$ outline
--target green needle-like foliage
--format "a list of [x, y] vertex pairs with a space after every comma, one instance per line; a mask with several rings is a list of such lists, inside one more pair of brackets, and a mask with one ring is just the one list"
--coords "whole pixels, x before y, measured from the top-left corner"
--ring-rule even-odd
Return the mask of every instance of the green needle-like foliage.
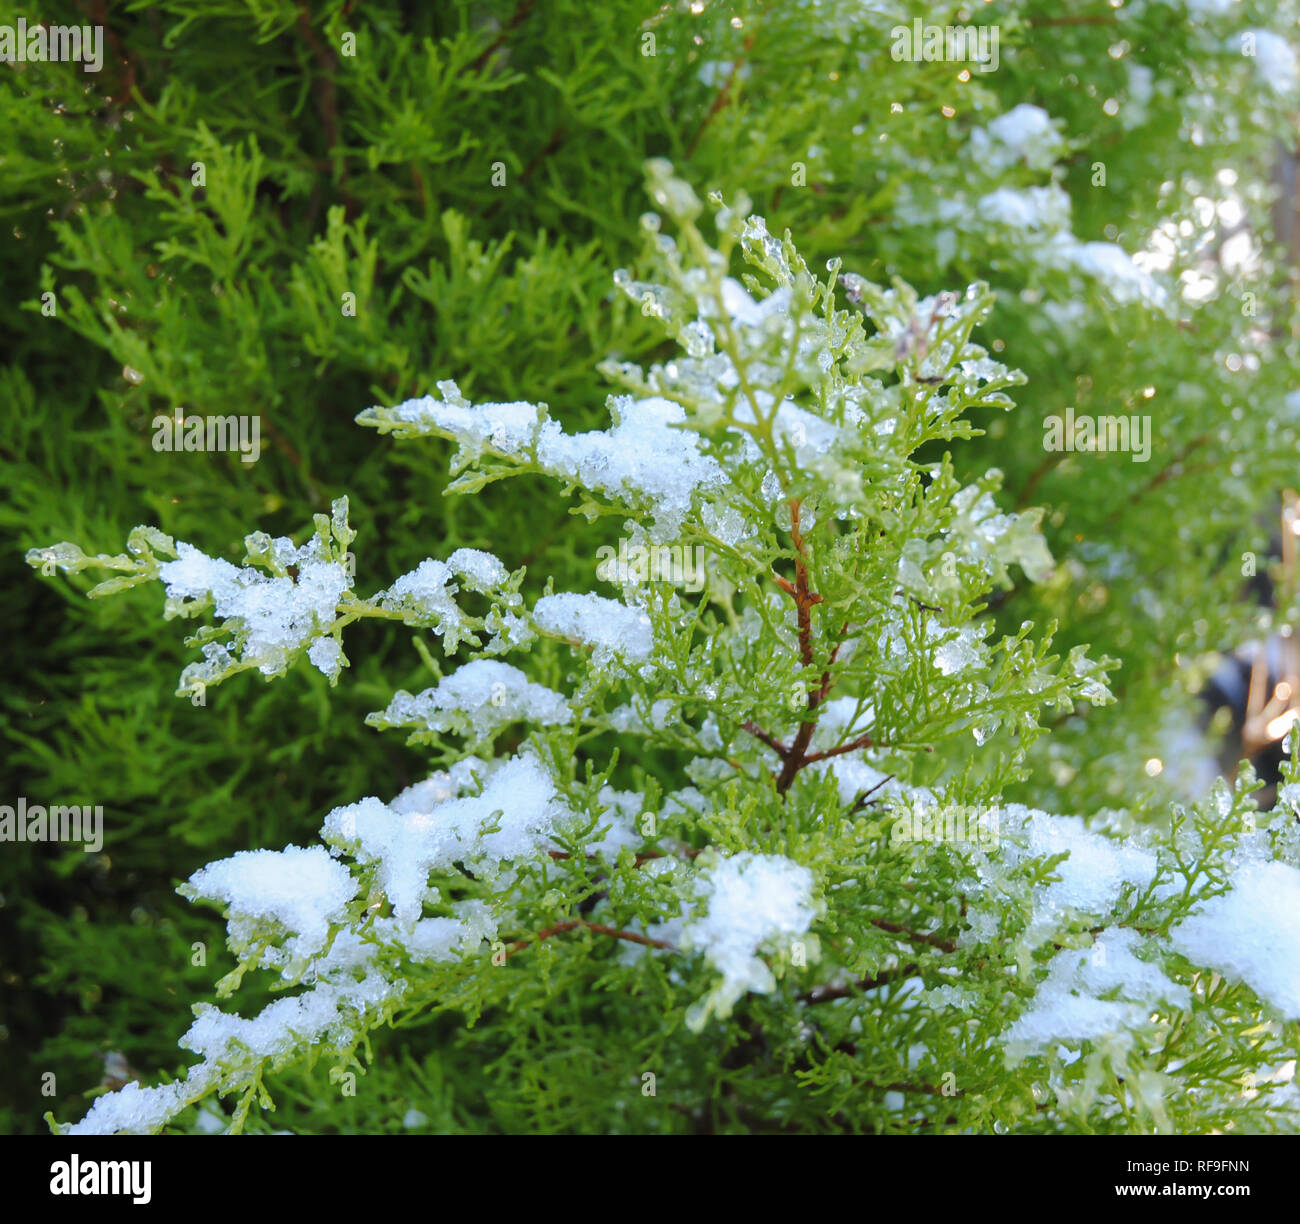
[[[358, 891], [330, 916], [324, 958], [352, 933], [399, 991], [288, 1058], [238, 1059], [168, 1126], [336, 1131], [1295, 1129], [1284, 1067], [1298, 1052], [1284, 990], [1178, 951], [1199, 911], [1253, 894], [1255, 862], [1295, 863], [1286, 785], [1273, 812], [1256, 810], [1252, 772], [1210, 789], [1195, 697], [1224, 651], [1300, 620], [1300, 588], [1269, 556], [1279, 494], [1297, 483], [1294, 161], [1296, 4], [1193, 0], [919, 5], [483, 1], [437, 5], [153, 0], [124, 7], [44, 5], [45, 23], [103, 21], [103, 68], [28, 60], [0, 66], [0, 230], [9, 307], [0, 381], [8, 571], [0, 606], [11, 661], [0, 704], [8, 782], [0, 803], [103, 805], [105, 846], [0, 841], [1, 1127], [19, 1132], [83, 1117], [97, 1088], [180, 1073], [188, 1006], [238, 982], [241, 1015], [273, 1004], [286, 928], [273, 922], [221, 952], [219, 913], [175, 895], [177, 884], [241, 851], [317, 846], [324, 814], [374, 796], [385, 805], [438, 768], [468, 805], [492, 779], [470, 761], [538, 761], [568, 816], [499, 877], [447, 863], [423, 920], [464, 923], [464, 939], [421, 961], [398, 933], [380, 864], [336, 838]], [[702, 917], [727, 862], [794, 883], [785, 927], [726, 975], [710, 957], [707, 925], [680, 948], [686, 898]], [[1116, 1035], [1031, 1052], [1008, 1037], [1054, 971], [1106, 1009]], [[891, 54], [912, 19], [998, 30], [998, 67]], [[1047, 929], [1034, 903], [1071, 854], [1123, 885]], [[581, 640], [576, 605], [543, 598], [596, 590], [626, 611], [601, 615], [654, 645], [640, 662]], [[1172, 984], [1135, 1025], [1102, 966], [1053, 960], [1098, 948], [1136, 982], [1129, 956]], [[1066, 414], [1146, 423], [1128, 452], [1044, 445]], [[161, 447], [158, 438], [224, 418], [257, 423], [258, 449]], [[176, 579], [182, 540], [230, 580], [201, 590]], [[976, 835], [930, 837], [934, 812], [969, 816]], [[1275, 578], [1276, 608], [1261, 611], [1244, 590], [1255, 572]], [[514, 404], [523, 434], [465, 423]], [[157, 625], [156, 578], [191, 636]], [[0, 27], [38, 16], [0, 3]]]

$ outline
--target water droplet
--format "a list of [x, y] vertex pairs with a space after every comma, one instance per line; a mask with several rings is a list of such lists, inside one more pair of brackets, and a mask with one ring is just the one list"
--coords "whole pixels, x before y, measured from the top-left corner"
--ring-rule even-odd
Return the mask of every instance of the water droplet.
[[713, 354], [715, 339], [713, 333], [707, 324], [701, 321], [696, 321], [686, 325], [682, 330], [679, 338], [688, 355], [695, 359], [703, 359]]
[[144, 381], [145, 375], [130, 365], [124, 365], [122, 371], [122, 376], [124, 380], [133, 385], [139, 385]]

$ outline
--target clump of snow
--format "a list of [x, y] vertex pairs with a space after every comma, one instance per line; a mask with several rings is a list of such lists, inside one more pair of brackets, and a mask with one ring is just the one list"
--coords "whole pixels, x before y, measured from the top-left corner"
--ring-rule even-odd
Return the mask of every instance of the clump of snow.
[[980, 198], [976, 206], [980, 213], [993, 222], [1016, 229], [1053, 231], [1069, 226], [1071, 218], [1071, 203], [1067, 194], [1056, 183], [1045, 187], [1031, 187], [1019, 190], [1004, 186]]
[[971, 133], [968, 146], [968, 154], [991, 170], [1001, 171], [1022, 161], [1032, 169], [1046, 170], [1051, 168], [1064, 150], [1066, 143], [1047, 112], [1032, 104], [1021, 104], [991, 121], [983, 128], [976, 128]]
[[452, 597], [458, 589], [457, 578], [468, 588], [488, 595], [499, 595], [507, 606], [522, 602], [516, 593], [500, 590], [510, 576], [503, 563], [492, 554], [474, 549], [458, 549], [444, 562], [430, 558], [423, 560], [416, 569], [401, 576], [388, 588], [373, 597], [381, 608], [399, 613], [409, 625], [434, 628], [443, 638], [447, 654], [452, 653], [463, 635], [466, 618]]
[[[216, 617], [230, 621], [240, 645], [240, 661], [269, 676], [284, 673], [294, 653], [334, 624], [339, 600], [353, 584], [343, 563], [323, 555], [317, 540], [296, 549], [286, 537], [269, 542], [282, 567], [297, 567], [297, 577], [269, 575], [251, 567], [237, 567], [224, 560], [211, 558], [186, 542], [177, 542], [178, 560], [160, 564], [158, 572], [169, 600], [184, 602], [211, 598]], [[212, 671], [192, 664], [188, 674], [201, 680]]]
[[604, 830], [600, 837], [586, 844], [586, 851], [613, 860], [621, 849], [636, 847], [644, 840], [637, 827], [637, 822], [643, 812], [644, 802], [642, 796], [635, 792], [619, 791], [607, 786], [601, 789], [598, 797], [601, 804], [607, 807], [598, 819], [597, 830]]
[[1288, 782], [1280, 785], [1276, 793], [1276, 805], [1288, 808], [1295, 817], [1300, 818], [1300, 782]]
[[840, 802], [847, 807], [867, 795], [873, 800], [912, 798], [923, 801], [934, 799], [934, 793], [927, 787], [910, 785], [877, 769], [854, 754], [843, 754], [811, 766], [812, 770], [819, 772], [828, 770], [834, 777]]
[[996, 582], [1006, 582], [1010, 565], [1019, 565], [1032, 583], [1044, 582], [1053, 572], [1054, 562], [1040, 531], [1041, 510], [1007, 514], [1000, 512], [991, 490], [972, 484], [959, 490], [953, 498], [954, 518], [941, 537], [934, 540], [913, 539], [906, 542], [899, 557], [898, 578], [905, 589], [924, 599], [953, 593], [962, 587], [954, 561], [961, 565], [975, 565]]
[[[193, 1099], [195, 1084], [203, 1085], [220, 1072], [225, 1082], [247, 1083], [259, 1063], [290, 1057], [305, 1045], [326, 1043], [333, 1048], [347, 1048], [378, 1012], [405, 993], [405, 982], [392, 980], [373, 962], [383, 949], [392, 948], [403, 958], [419, 961], [448, 961], [495, 935], [496, 928], [483, 902], [471, 901], [454, 905], [455, 917], [426, 918], [409, 925], [395, 919], [377, 919], [366, 928], [365, 939], [354, 930], [340, 933], [327, 955], [317, 958], [312, 967], [315, 985], [299, 994], [276, 1000], [249, 1019], [205, 1004], [196, 1007], [196, 1019], [179, 1043], [205, 1059], [170, 1097], [159, 1101], [149, 1120], [156, 1127]], [[119, 1119], [106, 1115], [96, 1120], [96, 1133], [113, 1133]]]
[[640, 609], [590, 594], [563, 593], [539, 598], [533, 609], [534, 621], [542, 632], [595, 648], [593, 662], [598, 666], [618, 655], [634, 663], [648, 660], [653, 648], [652, 628], [648, 615]]
[[563, 697], [549, 688], [529, 680], [518, 668], [494, 660], [482, 659], [466, 663], [434, 686], [414, 696], [404, 690], [397, 692], [383, 712], [370, 715], [367, 721], [373, 725], [414, 727], [421, 731], [471, 732], [479, 740], [489, 739], [509, 723], [527, 720], [544, 726], [567, 723], [573, 715]]
[[1139, 959], [1135, 952], [1139, 942], [1136, 932], [1126, 929], [1112, 929], [1099, 935], [1091, 948], [1061, 950], [1050, 960], [1047, 977], [1039, 986], [1032, 1004], [1004, 1034], [1009, 1060], [1018, 1061], [1027, 1055], [1041, 1053], [1056, 1043], [1094, 1040], [1143, 1026], [1156, 1005], [1178, 1008], [1190, 1008], [1191, 996], [1187, 988], [1172, 981], [1157, 964]]
[[227, 906], [232, 945], [245, 946], [260, 925], [274, 921], [291, 933], [283, 946], [291, 965], [320, 952], [328, 938], [330, 925], [345, 922], [347, 904], [355, 897], [358, 885], [347, 869], [320, 846], [305, 848], [290, 846], [280, 851], [264, 850], [243, 851], [203, 867], [189, 878], [186, 896], [220, 902]]
[[953, 629], [944, 627], [932, 618], [927, 626], [927, 640], [940, 642], [933, 653], [933, 664], [944, 676], [951, 676], [970, 669], [984, 666], [987, 661], [982, 642], [983, 634], [979, 628], [972, 626], [964, 626]]
[[437, 771], [425, 779], [405, 788], [389, 804], [393, 811], [400, 813], [429, 812], [435, 805], [456, 797], [474, 784], [475, 777], [482, 777], [490, 773], [493, 766], [477, 757], [471, 756], [454, 763], [447, 771]]
[[738, 80], [743, 80], [751, 74], [751, 68], [749, 64], [723, 60], [709, 60], [700, 64], [696, 74], [697, 80], [708, 88], [718, 87], [734, 76]]
[[424, 559], [415, 570], [401, 576], [386, 590], [374, 596], [380, 607], [402, 613], [414, 625], [441, 625], [447, 623], [458, 624], [463, 618], [446, 587], [453, 577], [446, 563], [432, 559]]
[[1233, 48], [1249, 55], [1247, 48], [1253, 47], [1253, 56], [1259, 77], [1268, 84], [1275, 93], [1282, 95], [1294, 93], [1300, 76], [1300, 61], [1287, 39], [1271, 31], [1263, 29], [1253, 29], [1242, 34], [1239, 46]]
[[685, 422], [685, 409], [673, 401], [658, 397], [609, 396], [613, 429], [568, 435], [547, 414], [545, 405], [522, 403], [470, 405], [452, 381], [437, 383], [442, 400], [427, 396], [387, 409], [373, 408], [358, 418], [364, 423], [413, 432], [438, 432], [459, 442], [458, 463], [480, 456], [487, 447], [517, 461], [535, 463], [543, 472], [645, 509], [654, 517], [653, 536], [660, 543], [677, 535], [697, 490], [723, 486], [723, 471], [715, 459], [701, 451], [698, 434], [678, 427]]
[[458, 548], [447, 559], [447, 568], [460, 577], [468, 588], [484, 593], [491, 593], [507, 582], [509, 575], [504, 564], [494, 555], [485, 551], [468, 548]]
[[1209, 901], [1201, 911], [1171, 929], [1172, 946], [1195, 964], [1206, 966], [1232, 979], [1244, 981], [1262, 998], [1278, 1009], [1288, 1020], [1300, 1019], [1300, 870], [1280, 862], [1247, 862], [1234, 873], [1229, 891]]
[[177, 560], [164, 563], [159, 566], [159, 575], [165, 586], [167, 597], [179, 599], [200, 599], [210, 594], [220, 593], [221, 597], [228, 597], [238, 590], [242, 581], [240, 568], [223, 559], [209, 557], [194, 546], [182, 541], [177, 543]]
[[1145, 301], [1161, 307], [1167, 300], [1167, 292], [1121, 248], [1115, 244], [1102, 242], [1081, 242], [1071, 237], [1063, 237], [1047, 248], [1048, 257], [1058, 266], [1077, 270], [1101, 282], [1119, 303]]
[[[430, 427], [457, 439], [465, 456], [479, 455], [488, 447], [509, 455], [521, 455], [532, 443], [545, 410], [544, 405], [522, 402], [470, 404], [453, 381], [443, 380], [436, 384], [442, 399], [426, 396], [404, 402], [390, 411], [398, 426], [414, 427], [416, 432]], [[377, 423], [383, 410], [372, 409], [358, 418], [364, 423]]]
[[[870, 700], [841, 695], [822, 702], [818, 707], [818, 718], [812, 741], [813, 748], [825, 750], [835, 746], [845, 740], [855, 739], [869, 731], [875, 718], [874, 707]], [[851, 656], [842, 648], [840, 658], [846, 658]]]
[[[264, 940], [267, 933], [253, 924], [275, 921], [294, 934], [286, 945], [298, 959], [297, 980], [309, 986], [297, 995], [281, 997], [248, 1019], [205, 1004], [195, 1008], [196, 1019], [179, 1043], [204, 1058], [179, 1081], [152, 1089], [133, 1084], [99, 1098], [83, 1120], [64, 1131], [73, 1134], [145, 1133], [155, 1131], [213, 1088], [230, 1089], [250, 1085], [265, 1061], [275, 1065], [314, 1045], [338, 1051], [348, 1049], [407, 991], [406, 981], [390, 977], [382, 961], [440, 962], [456, 959], [496, 936], [497, 925], [488, 904], [475, 899], [454, 903], [451, 916], [421, 918], [402, 890], [426, 896], [420, 881], [401, 857], [410, 844], [391, 837], [397, 892], [394, 917], [375, 917], [371, 910], [360, 924], [338, 930], [329, 942], [330, 925], [343, 922], [358, 883], [323, 848], [244, 852], [200, 870], [183, 891], [193, 899], [225, 900], [230, 910], [233, 949], [244, 953], [253, 939]], [[419, 797], [437, 794], [448, 825], [459, 820], [467, 833], [479, 813], [492, 823], [492, 812], [477, 813], [445, 796], [474, 781], [466, 761], [404, 792], [394, 803], [411, 807]], [[497, 770], [498, 793], [480, 797], [482, 809], [524, 793], [538, 779], [505, 764]], [[367, 800], [360, 816], [397, 816], [376, 800]], [[339, 808], [339, 829], [354, 833], [358, 813]], [[267, 963], [281, 964], [285, 954], [265, 956]], [[491, 834], [479, 839], [478, 849], [490, 848]]]
[[376, 865], [376, 878], [401, 922], [412, 923], [418, 919], [425, 901], [436, 901], [439, 893], [427, 882], [430, 872], [450, 870], [458, 860], [484, 875], [492, 875], [504, 861], [532, 857], [575, 818], [558, 796], [552, 778], [535, 755], [522, 754], [499, 763], [488, 775], [480, 794], [434, 802], [426, 811], [413, 810], [409, 801], [401, 812], [373, 797], [334, 809], [325, 820], [321, 835], [332, 845], [348, 849], [360, 863]]
[[684, 929], [683, 938], [690, 947], [702, 949], [710, 965], [723, 975], [720, 984], [693, 1008], [686, 1023], [698, 1032], [712, 1012], [723, 1018], [746, 992], [769, 993], [777, 984], [771, 970], [758, 954], [761, 949], [790, 944], [790, 940], [806, 933], [815, 915], [812, 897], [814, 879], [810, 870], [783, 856], [743, 852], [725, 859], [704, 872], [700, 882], [705, 913], [694, 916]]
[[1027, 952], [1047, 941], [1060, 928], [1076, 917], [1102, 918], [1111, 913], [1129, 887], [1140, 891], [1151, 885], [1159, 867], [1154, 853], [1087, 828], [1081, 817], [1054, 815], [1018, 804], [1008, 804], [1001, 807], [998, 855], [985, 866], [983, 884], [987, 902], [971, 906], [966, 917], [975, 939], [991, 939], [998, 929], [997, 916], [1006, 903], [998, 894], [1011, 871], [1027, 861], [1067, 855], [1053, 870], [1057, 880], [1034, 890], [1030, 920], [1021, 942]]
[[1105, 242], [1084, 242], [1072, 233], [1072, 209], [1069, 195], [1055, 182], [1048, 186], [1017, 189], [1004, 186], [981, 197], [976, 204], [976, 212], [986, 220], [1024, 237], [1027, 251], [1050, 267], [1083, 274], [1099, 282], [1117, 302], [1124, 304], [1143, 301], [1162, 308], [1169, 295], [1137, 261], [1116, 244]]
[[675, 535], [689, 512], [693, 494], [699, 489], [722, 486], [724, 476], [716, 460], [700, 451], [698, 436], [690, 430], [673, 427], [685, 424], [685, 409], [679, 404], [656, 396], [637, 400], [627, 395], [610, 397], [609, 405], [614, 427], [607, 432], [595, 431], [574, 435], [565, 434], [555, 422], [548, 420], [538, 433], [536, 460], [547, 472], [619, 499], [646, 502], [655, 516], [654, 540], [658, 543]]
[[487, 905], [480, 900], [456, 902], [452, 907], [454, 917], [422, 918], [410, 925], [394, 917], [372, 919], [362, 928], [343, 931], [336, 937], [327, 954], [317, 959], [312, 966], [312, 977], [333, 981], [355, 979], [356, 971], [370, 972], [380, 950], [391, 950], [404, 960], [435, 962], [453, 960], [483, 940], [495, 938], [496, 924]]
[[343, 653], [339, 641], [331, 636], [323, 636], [316, 639], [308, 649], [308, 660], [322, 673], [332, 680], [336, 680], [343, 666]]
[[1029, 813], [1030, 823], [1028, 853], [1029, 857], [1049, 857], [1065, 852], [1069, 856], [1054, 869], [1060, 879], [1037, 896], [1036, 920], [1054, 923], [1068, 910], [1083, 914], [1101, 915], [1116, 904], [1127, 885], [1143, 889], [1150, 885], [1157, 871], [1157, 862], [1154, 854], [1087, 829], [1082, 818], [1054, 816], [1041, 812]]
[[196, 1007], [196, 1019], [179, 1044], [201, 1055], [209, 1064], [232, 1058], [259, 1061], [288, 1055], [303, 1043], [319, 1043], [332, 1037], [336, 1043], [346, 1043], [356, 1027], [358, 1013], [381, 1005], [401, 990], [379, 973], [371, 973], [358, 982], [322, 983], [300, 994], [275, 1000], [254, 1017], [245, 1018], [202, 1003]]
[[413, 959], [427, 961], [451, 961], [483, 941], [495, 939], [497, 926], [486, 903], [475, 900], [458, 902], [453, 908], [458, 916], [420, 919], [409, 932], [399, 932], [399, 941], [404, 953]]
[[791, 301], [790, 293], [787, 287], [782, 287], [757, 303], [740, 282], [728, 276], [722, 282], [722, 299], [723, 307], [733, 322], [749, 327], [759, 327], [770, 318], [788, 313]]
[[127, 1083], [123, 1088], [96, 1098], [85, 1117], [67, 1127], [64, 1133], [71, 1135], [145, 1134], [155, 1131], [183, 1109], [190, 1099], [202, 1092], [217, 1078], [217, 1070], [204, 1064], [191, 1068], [185, 1078], [154, 1087], [145, 1087], [136, 1082]]
[[1227, 15], [1237, 6], [1240, 0], [1165, 0], [1165, 3], [1185, 7], [1187, 15], [1195, 19], [1203, 20], [1209, 17], [1219, 17]]
[[[797, 406], [792, 399], [787, 398], [778, 405], [771, 419], [772, 439], [779, 446], [792, 446], [800, 463], [813, 464], [820, 457], [830, 454], [842, 444], [846, 435], [834, 424]], [[736, 421], [746, 424], [756, 424], [754, 409], [747, 396], [735, 405], [734, 414]], [[765, 416], [771, 413], [775, 398], [769, 393], [760, 389], [753, 392], [753, 399]], [[771, 503], [783, 497], [779, 482], [773, 473], [771, 483], [765, 485], [764, 492]], [[756, 458], [761, 453], [748, 435], [742, 435], [745, 443], [744, 450], [747, 457]]]

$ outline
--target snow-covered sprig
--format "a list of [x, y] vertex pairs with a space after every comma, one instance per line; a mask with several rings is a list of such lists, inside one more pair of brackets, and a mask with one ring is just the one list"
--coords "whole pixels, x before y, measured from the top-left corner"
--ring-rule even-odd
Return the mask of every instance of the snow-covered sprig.
[[[91, 598], [117, 593], [148, 581], [161, 581], [166, 593], [164, 618], [194, 618], [210, 612], [219, 622], [192, 635], [185, 644], [200, 647], [203, 658], [183, 669], [177, 692], [201, 700], [206, 690], [243, 671], [254, 670], [269, 678], [282, 675], [303, 656], [334, 683], [347, 663], [341, 636], [348, 625], [362, 618], [389, 619], [434, 632], [449, 655], [463, 642], [479, 648], [484, 629], [493, 633], [488, 649], [507, 649], [516, 642], [522, 625], [514, 611], [522, 601], [518, 591], [523, 572], [512, 576], [491, 553], [459, 548], [445, 562], [429, 559], [368, 600], [354, 593], [354, 560], [349, 548], [356, 535], [349, 525], [347, 498], [334, 501], [331, 515], [315, 515], [315, 533], [300, 547], [290, 539], [254, 532], [244, 538], [246, 556], [240, 567], [154, 529], [140, 526], [130, 534], [127, 555], [90, 557], [68, 542], [28, 551], [27, 561], [36, 568], [74, 573], [99, 567], [126, 572], [91, 589]], [[468, 616], [453, 599], [460, 587], [488, 596], [493, 603], [486, 617]]]
[[[236, 1096], [232, 1130], [269, 1097], [267, 1074], [325, 1052], [337, 1077], [365, 1070], [359, 1052], [373, 1029], [439, 1008], [515, 1013], [517, 999], [625, 997], [662, 1012], [648, 1040], [689, 1079], [733, 1029], [831, 1106], [852, 1099], [882, 1126], [902, 1110], [932, 1126], [969, 1125], [992, 1110], [1038, 1128], [1081, 1117], [1096, 1129], [1121, 1114], [1165, 1130], [1183, 1103], [1168, 1089], [1174, 1068], [1211, 1121], [1231, 1117], [1225, 1066], [1281, 1067], [1298, 1033], [1300, 846], [1291, 821], [1259, 817], [1247, 775], [1189, 813], [1058, 815], [1001, 799], [1027, 773], [1026, 750], [1053, 717], [1079, 720], [1110, 700], [1108, 659], [1052, 652], [1053, 625], [998, 629], [986, 603], [995, 588], [1055, 581], [1037, 510], [1004, 510], [998, 471], [964, 483], [938, 444], [972, 437], [971, 410], [1004, 407], [1018, 378], [970, 340], [993, 301], [979, 284], [921, 300], [907, 285], [875, 286], [832, 261], [823, 279], [743, 204], [713, 201], [719, 241], [710, 246], [698, 225], [706, 207], [664, 162], [650, 164], [650, 195], [680, 234], [647, 217], [648, 266], [615, 282], [681, 345], [681, 355], [652, 367], [606, 366], [626, 392], [610, 398], [611, 429], [567, 434], [542, 403], [472, 404], [448, 381], [432, 396], [361, 414], [382, 431], [452, 440], [456, 492], [528, 470], [556, 478], [591, 520], [619, 519], [635, 548], [680, 540], [706, 550], [707, 581], [685, 589], [663, 573], [616, 581], [621, 599], [547, 585], [530, 601], [503, 560], [473, 549], [426, 561], [368, 600], [352, 591], [345, 503], [304, 546], [251, 535], [242, 569], [140, 530], [122, 557], [88, 558], [68, 544], [32, 553], [33, 564], [118, 571], [108, 586], [163, 580], [172, 616], [212, 611], [223, 624], [193, 639], [231, 664], [277, 674], [304, 652], [319, 667], [349, 621], [375, 615], [438, 634], [452, 665], [421, 693], [398, 692], [369, 722], [406, 731], [446, 767], [390, 798], [351, 798], [324, 817], [321, 845], [241, 853], [195, 872], [184, 895], [222, 908], [237, 966], [217, 992], [227, 998], [254, 972], [270, 973], [284, 996], [249, 1018], [203, 1006], [183, 1043], [203, 1059], [175, 1084], [102, 1096], [76, 1131], [158, 1130], [210, 1093]], [[971, 810], [998, 818], [994, 844], [955, 831]], [[1294, 760], [1280, 799], [1287, 816], [1300, 796]], [[463, 589], [491, 603], [482, 619], [461, 609]]]

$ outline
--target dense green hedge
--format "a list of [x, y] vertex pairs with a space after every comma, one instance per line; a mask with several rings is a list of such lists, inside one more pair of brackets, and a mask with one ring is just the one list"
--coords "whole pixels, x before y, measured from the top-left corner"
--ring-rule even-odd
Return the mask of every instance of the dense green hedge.
[[[4, 549], [0, 618], [10, 664], [0, 699], [9, 795], [105, 806], [107, 849], [0, 846], [5, 1045], [0, 1107], [9, 1130], [37, 1130], [42, 1111], [79, 1116], [111, 1050], [147, 1076], [179, 1064], [174, 1042], [227, 963], [191, 964], [192, 941], [220, 947], [218, 915], [186, 906], [172, 888], [203, 862], [243, 848], [310, 842], [326, 810], [374, 791], [390, 795], [428, 771], [422, 754], [361, 724], [395, 687], [417, 687], [423, 665], [403, 634], [360, 626], [340, 688], [305, 670], [272, 686], [241, 676], [197, 708], [171, 694], [186, 653], [178, 626], [159, 627], [156, 592], [87, 605], [81, 578], [45, 583], [22, 564], [24, 548], [69, 538], [113, 552], [139, 521], [233, 558], [247, 530], [294, 533], [346, 491], [372, 586], [458, 546], [492, 547], [508, 564], [580, 589], [590, 584], [598, 534], [525, 480], [445, 502], [445, 464], [354, 425], [360, 407], [405, 399], [451, 377], [474, 399], [543, 399], [570, 431], [604, 421], [601, 358], [649, 360], [666, 351], [651, 324], [611, 290], [610, 269], [639, 261], [644, 159], [665, 156], [698, 188], [748, 193], [775, 233], [789, 226], [814, 269], [831, 257], [882, 283], [897, 274], [927, 293], [988, 279], [999, 303], [980, 340], [1029, 376], [1014, 413], [983, 420], [988, 435], [955, 456], [966, 477], [1001, 467], [1008, 504], [1042, 505], [1058, 575], [1041, 589], [1021, 583], [992, 609], [1003, 628], [1058, 617], [1060, 643], [1120, 659], [1116, 705], [1068, 721], [1036, 753], [1014, 796], [1064, 812], [1157, 801], [1169, 792], [1141, 763], [1167, 754], [1167, 716], [1188, 707], [1213, 651], [1236, 643], [1254, 612], [1241, 601], [1241, 552], [1266, 552], [1275, 492], [1295, 476], [1296, 424], [1282, 412], [1297, 360], [1291, 270], [1271, 262], [1269, 178], [1295, 105], [1236, 44], [1242, 29], [1295, 29], [1294, 4], [1202, 5], [1195, 19], [1178, 3], [974, 6], [1001, 26], [1001, 67], [960, 80], [952, 63], [894, 63], [888, 52], [894, 20], [966, 21], [958, 6], [873, 15], [860, 3], [736, 5], [539, 2], [423, 4], [164, 2], [43, 7], [42, 19], [106, 21], [106, 65], [94, 76], [71, 64], [15, 64], [0, 70], [0, 203], [8, 341], [0, 371]], [[323, 1104], [308, 1077], [294, 1082], [280, 1115], [292, 1129], [399, 1130], [408, 1103], [440, 1130], [585, 1129], [607, 1084], [564, 1034], [593, 1003], [543, 995], [513, 1002], [536, 1015], [529, 1042], [446, 1019], [391, 1034], [363, 1098]], [[1220, 198], [1231, 170], [1264, 259], [1250, 274], [1223, 275], [1195, 314], [1119, 302], [1099, 284], [1045, 267], [973, 206], [987, 191], [1049, 182], [1044, 168], [984, 164], [971, 154], [970, 132], [1024, 102], [1060, 120], [1067, 144], [1058, 160], [1078, 236], [1140, 250], [1158, 227], [1196, 218], [1197, 195]], [[1149, 411], [1156, 429], [1152, 461], [1044, 454], [1043, 418], [1072, 404], [1080, 412]], [[180, 406], [188, 412], [259, 414], [262, 458], [154, 451], [151, 420]], [[545, 1074], [583, 1083], [563, 1107], [515, 1087]], [[1063, 329], [1045, 307], [1074, 301], [1082, 315]], [[1128, 70], [1134, 59], [1151, 72], [1148, 90]], [[1174, 271], [1204, 263], [1180, 249]]]

